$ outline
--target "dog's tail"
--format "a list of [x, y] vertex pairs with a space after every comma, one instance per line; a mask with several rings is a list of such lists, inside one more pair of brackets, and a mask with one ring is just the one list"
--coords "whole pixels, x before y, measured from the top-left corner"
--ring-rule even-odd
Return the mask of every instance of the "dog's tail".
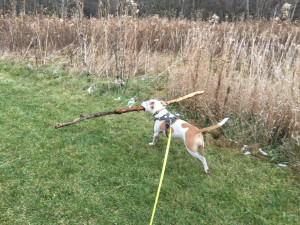
[[220, 122], [212, 126], [201, 129], [200, 128], [200, 132], [203, 132], [215, 129], [220, 127], [225, 124], [228, 120], [228, 118], [223, 119], [221, 122]]

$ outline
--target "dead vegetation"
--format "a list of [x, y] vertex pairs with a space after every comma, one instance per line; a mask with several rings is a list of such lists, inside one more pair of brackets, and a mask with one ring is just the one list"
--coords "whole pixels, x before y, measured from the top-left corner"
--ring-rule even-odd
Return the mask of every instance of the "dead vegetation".
[[234, 139], [254, 143], [258, 143], [262, 146], [278, 145], [276, 152], [288, 154], [290, 158], [299, 158], [300, 131], [300, 90], [300, 44], [299, 26], [290, 22], [266, 21], [252, 21], [248, 22], [212, 24], [207, 22], [198, 22], [183, 20], [171, 20], [155, 17], [140, 19], [128, 16], [110, 17], [109, 15], [100, 19], [85, 19], [78, 11], [76, 18], [60, 18], [41, 15], [35, 16], [7, 14], [0, 17], [0, 53], [5, 54], [12, 54], [22, 60], [28, 60], [36, 66], [61, 61], [70, 68], [76, 68], [89, 74], [102, 77], [110, 81], [117, 81], [120, 87], [130, 78], [140, 76], [151, 76], [155, 78], [157, 74], [168, 75], [168, 82], [166, 86], [170, 97], [177, 97], [198, 90], [204, 90], [206, 94], [196, 100], [191, 100], [182, 104], [182, 109], [190, 113], [192, 117], [204, 121], [217, 121], [226, 116], [231, 116], [231, 121], [227, 126], [227, 135]]
[[226, 128], [232, 132], [228, 135], [233, 139], [247, 143], [259, 143], [263, 146], [276, 145], [286, 142], [286, 146], [282, 144], [274, 155], [279, 152], [286, 154], [291, 158], [299, 160], [300, 146], [300, 110], [299, 105], [300, 89], [299, 27], [288, 26], [284, 24], [270, 23], [261, 23], [223, 24], [217, 28], [208, 26], [187, 34], [187, 40], [189, 48], [185, 48], [182, 52], [184, 60], [180, 67], [171, 69], [170, 76], [170, 86], [169, 91], [174, 95], [186, 93], [190, 90], [204, 90], [206, 94], [198, 101], [190, 101], [182, 107], [188, 112], [192, 112], [193, 117], [216, 122], [230, 114], [233, 119]]

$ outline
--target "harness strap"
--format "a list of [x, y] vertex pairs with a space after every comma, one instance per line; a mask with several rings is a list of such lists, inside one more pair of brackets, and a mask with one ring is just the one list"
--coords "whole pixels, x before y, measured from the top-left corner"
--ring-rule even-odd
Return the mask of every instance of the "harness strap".
[[171, 127], [170, 126], [175, 120], [177, 120], [177, 117], [174, 116], [170, 117], [171, 114], [168, 111], [165, 115], [159, 118], [154, 118], [154, 121], [158, 120], [162, 121], [166, 121], [166, 124], [165, 133], [168, 138], [168, 134], [167, 130]]

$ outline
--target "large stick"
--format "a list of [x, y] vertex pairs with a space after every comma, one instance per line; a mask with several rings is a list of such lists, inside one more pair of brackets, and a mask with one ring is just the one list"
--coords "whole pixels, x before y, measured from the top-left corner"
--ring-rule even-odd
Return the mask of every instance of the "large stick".
[[[111, 111], [99, 112], [94, 114], [86, 115], [80, 115], [80, 118], [77, 118], [71, 121], [63, 123], [60, 123], [55, 126], [56, 129], [62, 127], [70, 125], [86, 119], [108, 115], [113, 114], [120, 114], [129, 112], [145, 110], [146, 109], [142, 106], [134, 106], [136, 107], [127, 108], [123, 108]], [[166, 103], [167, 105], [182, 101], [183, 100], [199, 95], [204, 93], [204, 91], [197, 91], [179, 98], [167, 101]]]

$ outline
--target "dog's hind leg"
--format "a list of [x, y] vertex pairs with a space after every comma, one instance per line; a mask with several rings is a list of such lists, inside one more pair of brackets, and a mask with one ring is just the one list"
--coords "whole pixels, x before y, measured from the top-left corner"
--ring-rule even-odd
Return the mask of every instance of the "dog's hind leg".
[[200, 154], [202, 154], [198, 156], [201, 158], [202, 158], [202, 160], [200, 159], [202, 162], [204, 166], [205, 172], [208, 174], [210, 174], [210, 171], [207, 164], [206, 159], [204, 156], [204, 143], [202, 142], [199, 146], [200, 150]]
[[207, 164], [206, 160], [203, 153], [204, 151], [204, 146], [202, 145], [198, 146], [200, 147], [200, 150], [202, 155], [199, 155], [197, 151], [195, 152], [194, 152], [190, 150], [186, 147], [186, 148], [190, 154], [196, 158], [198, 158], [202, 163], [204, 167], [204, 169], [207, 175], [208, 173], [209, 175], [210, 171]]

